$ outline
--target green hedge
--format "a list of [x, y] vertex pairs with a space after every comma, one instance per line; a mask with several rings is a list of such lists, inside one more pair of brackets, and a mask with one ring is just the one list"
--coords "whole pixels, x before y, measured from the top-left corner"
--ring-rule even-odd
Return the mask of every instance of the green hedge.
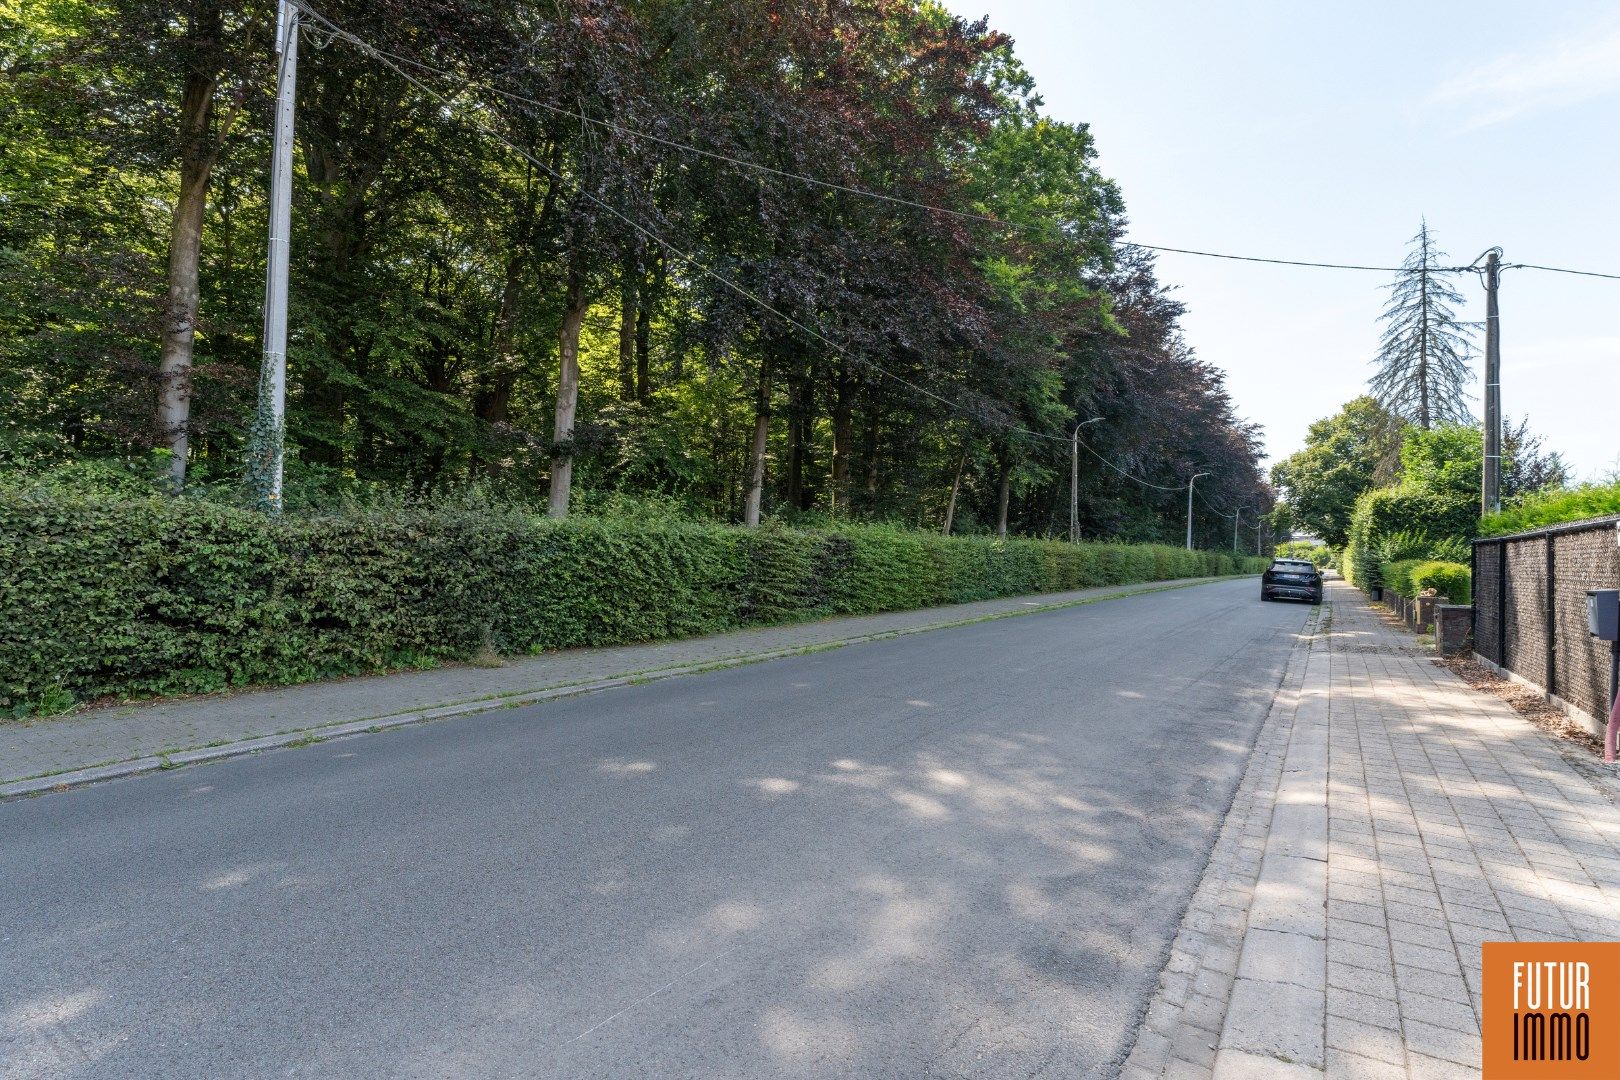
[[1554, 525], [1599, 518], [1620, 514], [1620, 480], [1604, 484], [1587, 484], [1576, 488], [1544, 491], [1527, 495], [1518, 506], [1485, 516], [1481, 522], [1480, 535], [1497, 536], [1544, 528]]
[[1382, 563], [1379, 567], [1379, 575], [1382, 587], [1396, 594], [1410, 598], [1416, 595], [1416, 590], [1413, 584], [1412, 573], [1416, 568], [1424, 564], [1424, 559], [1401, 559]]
[[1381, 563], [1413, 558], [1427, 559], [1462, 546], [1464, 541], [1475, 536], [1477, 507], [1474, 497], [1450, 491], [1437, 491], [1409, 485], [1365, 491], [1357, 500], [1351, 522], [1349, 541], [1339, 566], [1353, 584], [1365, 590], [1387, 584], [1378, 576]]
[[1380, 577], [1384, 588], [1409, 599], [1415, 598], [1428, 588], [1434, 588], [1438, 594], [1457, 604], [1471, 604], [1471, 572], [1469, 566], [1441, 560], [1405, 559], [1380, 564]]
[[655, 640], [800, 619], [904, 609], [1038, 592], [1260, 570], [1260, 561], [1170, 547], [957, 538], [868, 526], [813, 531], [580, 517], [558, 523], [484, 505], [398, 507], [275, 520], [235, 507], [185, 499], [0, 495], [0, 704], [15, 714], [57, 710], [90, 697], [213, 692], [250, 684], [282, 683], [467, 658], [486, 646], [510, 653]]
[[1438, 560], [1431, 560], [1422, 563], [1413, 569], [1411, 577], [1415, 595], [1433, 587], [1439, 595], [1445, 597], [1453, 604], [1471, 604], [1471, 571], [1468, 566], [1457, 563]]

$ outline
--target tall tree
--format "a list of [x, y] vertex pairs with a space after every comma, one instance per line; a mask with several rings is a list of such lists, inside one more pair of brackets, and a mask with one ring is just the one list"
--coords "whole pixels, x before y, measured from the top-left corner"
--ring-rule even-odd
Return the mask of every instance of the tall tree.
[[1474, 327], [1457, 319], [1454, 308], [1464, 299], [1450, 283], [1442, 261], [1446, 253], [1438, 249], [1424, 219], [1395, 281], [1389, 286], [1390, 298], [1380, 320], [1386, 324], [1374, 363], [1378, 368], [1371, 380], [1371, 391], [1385, 410], [1426, 430], [1438, 424], [1472, 422], [1466, 388]]
[[1304, 448], [1273, 466], [1272, 480], [1284, 493], [1295, 525], [1306, 529], [1334, 547], [1342, 547], [1348, 540], [1350, 522], [1357, 497], [1381, 483], [1393, 481], [1393, 464], [1399, 453], [1401, 422], [1385, 411], [1371, 396], [1362, 396], [1346, 404], [1338, 414], [1315, 421], [1309, 427]]

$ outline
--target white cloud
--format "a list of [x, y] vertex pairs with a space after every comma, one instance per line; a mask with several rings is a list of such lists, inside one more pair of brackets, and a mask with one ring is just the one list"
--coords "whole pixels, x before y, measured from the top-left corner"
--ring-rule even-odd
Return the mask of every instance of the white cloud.
[[1610, 25], [1545, 43], [1533, 49], [1507, 54], [1455, 75], [1438, 86], [1429, 97], [1432, 105], [1467, 110], [1466, 128], [1479, 128], [1529, 114], [1582, 102], [1620, 90], [1620, 25]]

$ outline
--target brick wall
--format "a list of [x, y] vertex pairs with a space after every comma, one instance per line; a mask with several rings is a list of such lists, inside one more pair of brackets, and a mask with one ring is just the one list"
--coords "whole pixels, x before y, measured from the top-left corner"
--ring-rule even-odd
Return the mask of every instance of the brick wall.
[[1477, 654], [1544, 688], [1593, 718], [1608, 717], [1610, 652], [1608, 644], [1591, 638], [1587, 631], [1586, 590], [1620, 587], [1620, 547], [1616, 541], [1616, 517], [1546, 531], [1478, 541], [1474, 548], [1474, 640]]

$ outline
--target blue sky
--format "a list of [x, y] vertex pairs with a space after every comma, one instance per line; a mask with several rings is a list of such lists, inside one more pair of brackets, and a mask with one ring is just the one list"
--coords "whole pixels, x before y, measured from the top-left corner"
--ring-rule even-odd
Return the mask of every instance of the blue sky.
[[[1620, 3], [1457, 2], [1321, 4], [1019, 0], [946, 0], [948, 8], [1012, 34], [1054, 117], [1092, 124], [1103, 169], [1119, 181], [1130, 212], [1130, 239], [1153, 244], [1307, 260], [1396, 265], [1423, 216], [1459, 265], [1497, 244], [1507, 259], [1620, 274]], [[1363, 391], [1376, 341], [1386, 275], [1243, 264], [1165, 254], [1159, 272], [1189, 307], [1186, 335], [1201, 356], [1224, 369], [1240, 413], [1263, 424], [1273, 460], [1300, 447], [1308, 424]], [[1620, 282], [1516, 270], [1502, 276], [1503, 403], [1511, 417], [1526, 414], [1585, 479], [1620, 466]], [[1482, 291], [1472, 277], [1461, 282], [1471, 320], [1483, 317]]]

